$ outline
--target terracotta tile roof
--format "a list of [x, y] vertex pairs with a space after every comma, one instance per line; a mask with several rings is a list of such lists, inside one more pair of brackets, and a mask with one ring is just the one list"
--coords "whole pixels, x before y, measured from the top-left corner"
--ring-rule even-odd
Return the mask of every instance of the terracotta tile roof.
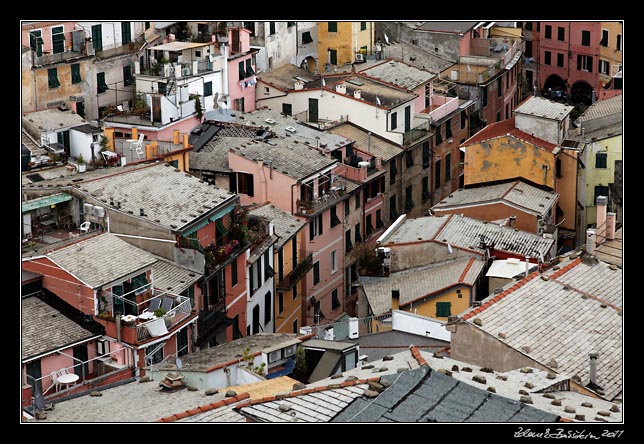
[[204, 405], [188, 410], [158, 419], [156, 422], [172, 422], [177, 421], [203, 413], [209, 412], [249, 398], [251, 396], [247, 393], [243, 393], [233, 397], [226, 398], [210, 404]]
[[520, 130], [515, 127], [515, 118], [513, 117], [508, 119], [490, 124], [485, 127], [480, 131], [465, 141], [461, 146], [465, 147], [483, 142], [494, 138], [505, 137], [509, 137], [520, 140], [524, 142], [546, 150], [552, 152], [556, 145], [542, 139], [532, 136], [532, 135]]

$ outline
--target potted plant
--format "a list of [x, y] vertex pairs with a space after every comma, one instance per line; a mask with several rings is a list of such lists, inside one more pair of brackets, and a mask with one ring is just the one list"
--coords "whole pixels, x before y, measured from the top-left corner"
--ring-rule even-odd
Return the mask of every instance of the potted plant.
[[84, 158], [82, 154], [77, 155], [78, 172], [85, 172], [87, 167]]

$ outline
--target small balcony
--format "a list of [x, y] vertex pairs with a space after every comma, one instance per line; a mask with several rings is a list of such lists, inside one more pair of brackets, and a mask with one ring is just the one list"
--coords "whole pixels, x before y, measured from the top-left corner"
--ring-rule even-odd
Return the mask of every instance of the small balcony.
[[403, 146], [409, 146], [422, 139], [428, 137], [432, 134], [429, 121], [425, 121], [413, 128], [403, 134]]
[[[119, 338], [124, 342], [131, 344], [139, 344], [154, 337], [166, 334], [187, 319], [194, 316], [190, 299], [180, 295], [155, 290], [154, 292], [148, 292], [141, 302], [132, 302], [130, 293], [122, 296], [111, 293], [104, 295], [107, 300], [110, 296], [115, 300], [122, 301], [128, 314], [115, 313], [114, 309], [103, 311], [96, 320], [105, 327], [107, 336]], [[120, 322], [120, 331], [117, 329]]]
[[308, 272], [312, 268], [313, 264], [312, 259], [312, 255], [310, 252], [298, 265], [279, 282], [277, 283], [276, 288], [279, 291], [288, 291], [294, 287]]

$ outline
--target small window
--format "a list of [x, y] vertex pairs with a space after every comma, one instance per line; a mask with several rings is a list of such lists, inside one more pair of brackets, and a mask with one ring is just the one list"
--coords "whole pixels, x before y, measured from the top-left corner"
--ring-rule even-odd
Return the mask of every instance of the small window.
[[551, 59], [552, 53], [549, 51], [545, 51], [544, 54], [544, 64], [547, 65], [551, 65]]
[[467, 115], [466, 111], [462, 111], [460, 115], [461, 119], [461, 123], [460, 128], [463, 129], [466, 127], [467, 121]]
[[204, 97], [212, 96], [213, 92], [212, 83], [212, 81], [210, 81], [204, 83]]
[[582, 46], [590, 46], [591, 35], [590, 31], [584, 30], [582, 30], [582, 43], [581, 41]]
[[273, 21], [269, 22], [269, 35], [274, 35], [276, 32], [276, 28], [275, 23], [276, 22]]
[[550, 25], [545, 25], [544, 34], [544, 38], [547, 39], [551, 39], [552, 37], [552, 26]]
[[390, 130], [392, 131], [396, 129], [397, 127], [397, 112], [392, 112], [390, 115]]
[[600, 60], [599, 63], [599, 72], [602, 74], [608, 75], [609, 73], [609, 62], [604, 60]]
[[562, 53], [557, 53], [557, 67], [564, 67], [564, 54]]
[[431, 196], [429, 188], [429, 177], [425, 175], [422, 179], [422, 201], [423, 203], [428, 201], [429, 200]]
[[414, 164], [413, 157], [413, 153], [409, 147], [406, 152], [406, 166], [407, 168], [411, 168]]
[[499, 77], [497, 80], [497, 97], [501, 97], [503, 92], [503, 81], [502, 77]]
[[436, 127], [435, 140], [435, 144], [436, 146], [440, 145], [443, 141], [441, 131], [441, 125], [437, 123]]
[[395, 158], [390, 161], [390, 184], [394, 184], [396, 180], [396, 176], [397, 172], [396, 162]]
[[441, 187], [441, 161], [439, 158], [435, 163], [435, 169], [434, 167], [435, 175], [435, 189], [437, 189]]
[[382, 210], [378, 209], [377, 211], [376, 209], [376, 228], [379, 229], [384, 227], [384, 223], [382, 219]]
[[397, 208], [396, 197], [397, 196], [391, 196], [390, 199], [389, 203], [390, 219], [392, 221], [396, 220], [399, 216]]
[[451, 119], [447, 119], [447, 120], [445, 123], [445, 136], [448, 140], [449, 139], [453, 137], [451, 125]]
[[287, 103], [283, 103], [282, 106], [282, 113], [287, 116], [291, 116], [292, 114], [292, 105]]
[[616, 50], [618, 51], [622, 51], [622, 36], [619, 34], [617, 34], [616, 37]]
[[354, 229], [355, 231], [355, 243], [357, 244], [362, 242], [363, 240], [361, 234], [361, 227], [359, 222], [358, 224], [356, 224]]
[[594, 187], [594, 197], [593, 204], [596, 205], [597, 197], [602, 196], [609, 197], [609, 188], [610, 187], [606, 186], [599, 185]]
[[592, 69], [593, 61], [592, 56], [590, 56], [578, 54], [577, 57], [577, 70], [580, 71], [584, 71], [591, 72], [594, 70]]
[[338, 295], [338, 290], [336, 289], [335, 288], [332, 292], [332, 311], [334, 311], [339, 308], [340, 308], [340, 303]]
[[362, 192], [358, 191], [355, 196], [355, 209], [360, 208], [361, 204], [361, 193]]
[[278, 292], [278, 314], [281, 314], [284, 310], [284, 295], [282, 292]]
[[320, 281], [320, 270], [319, 261], [313, 264], [313, 284], [315, 285], [319, 283]]
[[305, 44], [313, 42], [313, 40], [309, 31], [307, 31], [302, 33], [302, 44]]
[[52, 46], [52, 53], [56, 54], [64, 52], [65, 37], [64, 36], [64, 28], [65, 27], [61, 26], [51, 28]]
[[338, 266], [337, 260], [338, 256], [337, 254], [337, 250], [333, 250], [332, 252], [331, 250], [331, 258], [330, 256], [331, 262], [331, 273], [333, 273], [337, 272]]
[[365, 224], [366, 236], [369, 237], [375, 231], [373, 225], [372, 220], [372, 216], [373, 215], [369, 214], [366, 217]]
[[123, 80], [124, 86], [128, 86], [133, 84], [134, 82], [134, 78], [132, 74], [132, 67], [128, 65], [123, 67]]
[[57, 68], [52, 68], [48, 69], [48, 85], [50, 89], [52, 89], [60, 86], [60, 82], [58, 78], [57, 72]]
[[451, 179], [451, 153], [447, 153], [445, 157], [445, 181], [450, 181]]
[[597, 154], [596, 152], [595, 164], [595, 168], [600, 168], [602, 169], [607, 168], [607, 153], [605, 152], [598, 152]]
[[557, 31], [557, 39], [560, 41], [564, 41], [565, 39], [565, 28], [563, 27], [558, 27]]
[[105, 77], [105, 73], [104, 72], [101, 72], [97, 73], [97, 92], [100, 93], [106, 92], [109, 89], [106, 83]]
[[291, 22], [287, 22], [287, 27], [291, 27], [296, 26], [296, 22], [289, 21]]
[[295, 319], [292, 324], [292, 332], [295, 333], [299, 333], [298, 325], [298, 321], [299, 320]]
[[430, 163], [431, 153], [430, 149], [430, 145], [428, 141], [427, 141], [423, 143], [422, 150], [422, 165], [423, 169], [427, 169], [429, 167]]
[[451, 316], [451, 303], [449, 302], [437, 302], [436, 305], [436, 317], [447, 317]]
[[365, 21], [361, 21], [360, 24], [360, 30], [363, 31], [367, 29], [367, 22]]
[[238, 281], [237, 261], [233, 261], [231, 264], [231, 284], [233, 287], [237, 285]]
[[602, 29], [602, 38], [600, 42], [600, 45], [607, 48], [609, 45], [609, 31], [605, 29]]
[[128, 44], [131, 42], [131, 23], [129, 22], [121, 22], [121, 32], [122, 36], [121, 40], [123, 45]]
[[272, 295], [271, 291], [269, 291], [265, 294], [264, 309], [264, 324], [268, 324], [271, 321], [272, 317]]
[[413, 187], [409, 185], [406, 189], [405, 196], [405, 211], [410, 211], [414, 206], [413, 198], [412, 193]]
[[351, 229], [345, 231], [345, 251], [348, 252], [352, 251], [353, 249], [353, 245], [351, 237]]
[[328, 22], [328, 32], [337, 32], [337, 22]]
[[78, 63], [74, 64], [71, 64], [71, 76], [72, 84], [77, 84], [82, 82], [82, 77], [81, 75], [80, 64]]

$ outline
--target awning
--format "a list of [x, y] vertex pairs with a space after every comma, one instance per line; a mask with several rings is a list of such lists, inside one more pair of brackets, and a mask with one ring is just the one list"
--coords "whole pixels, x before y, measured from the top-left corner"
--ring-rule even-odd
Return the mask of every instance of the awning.
[[41, 208], [47, 207], [71, 200], [72, 200], [72, 196], [65, 194], [62, 193], [38, 198], [22, 203], [22, 213], [26, 213]]

